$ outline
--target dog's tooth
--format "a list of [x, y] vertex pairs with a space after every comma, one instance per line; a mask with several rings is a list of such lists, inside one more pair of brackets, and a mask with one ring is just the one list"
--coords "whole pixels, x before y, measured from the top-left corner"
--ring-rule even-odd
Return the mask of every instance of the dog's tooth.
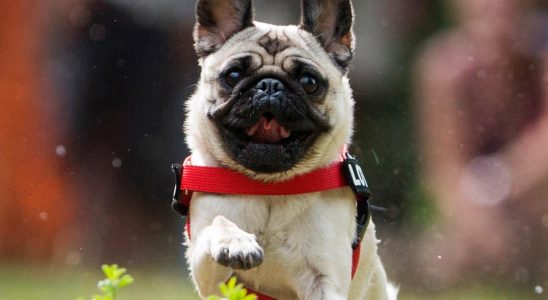
[[249, 136], [254, 136], [257, 131], [259, 127], [260, 122], [256, 124], [251, 127], [250, 126], [247, 130], [246, 128], [246, 134]]
[[282, 125], [280, 129], [280, 134], [282, 138], [288, 138], [291, 134], [291, 130], [289, 130], [285, 129]]

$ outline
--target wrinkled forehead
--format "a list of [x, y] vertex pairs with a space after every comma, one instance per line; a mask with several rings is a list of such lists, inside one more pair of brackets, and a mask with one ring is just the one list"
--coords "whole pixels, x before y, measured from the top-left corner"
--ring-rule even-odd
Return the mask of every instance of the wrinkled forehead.
[[248, 63], [256, 67], [267, 66], [273, 66], [285, 69], [296, 63], [304, 63], [319, 69], [320, 64], [325, 67], [325, 62], [330, 62], [330, 58], [313, 36], [311, 34], [292, 25], [286, 26], [278, 26], [256, 22], [254, 26], [246, 29], [238, 33], [232, 37], [219, 49], [215, 55], [207, 56], [205, 64], [219, 71], [232, 61], [237, 60], [246, 59]]

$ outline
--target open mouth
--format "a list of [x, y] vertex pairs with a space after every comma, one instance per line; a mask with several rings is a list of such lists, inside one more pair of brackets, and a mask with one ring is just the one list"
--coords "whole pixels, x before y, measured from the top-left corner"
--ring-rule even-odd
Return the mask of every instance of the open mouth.
[[252, 142], [269, 144], [273, 144], [280, 143], [282, 140], [287, 139], [291, 136], [292, 131], [291, 129], [287, 129], [282, 125], [270, 114], [264, 114], [255, 125], [247, 128], [245, 132]]
[[256, 121], [252, 121], [251, 124], [235, 127], [227, 126], [222, 126], [224, 133], [224, 142], [230, 153], [237, 162], [254, 171], [268, 173], [286, 171], [290, 169], [303, 158], [309, 148], [314, 142], [321, 131], [318, 127], [308, 120], [304, 120], [289, 122], [277, 117], [273, 114], [269, 112], [265, 112]]

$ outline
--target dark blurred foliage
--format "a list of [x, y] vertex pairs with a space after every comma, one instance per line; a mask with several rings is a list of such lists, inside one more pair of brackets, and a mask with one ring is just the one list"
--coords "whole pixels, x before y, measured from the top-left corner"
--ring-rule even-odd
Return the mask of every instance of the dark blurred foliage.
[[[391, 67], [382, 77], [381, 85], [367, 89], [367, 85], [355, 84], [364, 81], [351, 72], [350, 76], [357, 102], [355, 144], [353, 148], [366, 166], [368, 178], [373, 191], [373, 203], [388, 209], [386, 213], [376, 214], [375, 220], [380, 226], [381, 232], [385, 226], [395, 230], [402, 226], [417, 229], [421, 222], [429, 222], [415, 216], [420, 215], [429, 215], [432, 206], [422, 200], [418, 186], [420, 179], [417, 175], [419, 161], [417, 155], [412, 93], [413, 77], [413, 60], [421, 48], [421, 43], [434, 32], [448, 26], [450, 21], [444, 9], [443, 1], [413, 1], [408, 5], [403, 5], [398, 10], [401, 18], [407, 14], [411, 15], [406, 23], [393, 26], [393, 34], [398, 37], [398, 52], [389, 59], [394, 60]], [[359, 69], [361, 65], [354, 65], [353, 69]], [[366, 57], [369, 53], [357, 53]]]
[[[84, 240], [78, 238], [84, 260], [119, 261], [131, 266], [131, 260], [140, 260], [152, 263], [156, 261], [173, 261], [180, 252], [181, 233], [175, 226], [179, 219], [169, 206], [173, 183], [170, 171], [170, 164], [181, 160], [187, 153], [182, 132], [183, 100], [191, 93], [193, 83], [198, 76], [198, 66], [193, 55], [190, 31], [179, 32], [177, 27], [169, 30], [138, 22], [126, 10], [103, 1], [94, 1], [86, 4], [85, 8], [72, 8], [69, 15], [77, 9], [85, 9], [86, 26], [74, 26], [74, 14], [55, 30], [51, 39], [59, 43], [53, 56], [60, 57], [59, 64], [64, 64], [69, 75], [61, 78], [65, 80], [57, 86], [59, 95], [70, 109], [69, 133], [65, 137], [68, 159], [80, 197], [76, 200], [81, 204], [75, 226], [81, 228]], [[183, 28], [192, 28], [192, 20], [180, 23]]]

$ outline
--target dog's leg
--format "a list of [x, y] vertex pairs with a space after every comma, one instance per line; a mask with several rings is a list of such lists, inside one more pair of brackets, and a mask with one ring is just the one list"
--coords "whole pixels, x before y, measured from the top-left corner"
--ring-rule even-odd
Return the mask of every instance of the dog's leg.
[[368, 299], [391, 300], [397, 298], [398, 289], [388, 282], [387, 276], [378, 253], [378, 247], [377, 245], [380, 241], [376, 239], [375, 228], [375, 224], [370, 222], [362, 242], [361, 249], [361, 253], [362, 253], [357, 272], [352, 282], [349, 297], [349, 299], [363, 300]]
[[338, 291], [336, 287], [332, 285], [327, 285], [322, 288], [322, 289], [314, 291], [313, 293], [304, 299], [310, 300], [314, 299], [329, 300], [346, 300], [349, 298], [348, 297], [344, 295], [339, 291]]
[[257, 242], [255, 236], [242, 230], [236, 225], [222, 216], [216, 216], [210, 225], [202, 229], [191, 242], [189, 247], [190, 267], [193, 279], [196, 285], [201, 298], [205, 298], [210, 295], [218, 294], [218, 284], [227, 280], [233, 272], [234, 269], [250, 269], [259, 265], [263, 259], [263, 250]]
[[328, 272], [321, 274], [313, 271], [296, 280], [300, 281], [298, 297], [299, 299], [308, 300], [344, 300], [348, 299], [348, 291], [350, 283], [350, 278], [347, 279], [337, 278]]
[[315, 256], [309, 255], [307, 262], [303, 269], [305, 269], [297, 279], [298, 285], [297, 289], [299, 299], [308, 300], [344, 300], [349, 299], [348, 297], [351, 281], [351, 268], [350, 263], [346, 264], [342, 262], [351, 262], [351, 257], [350, 242], [348, 242], [348, 249], [337, 251], [316, 252]]

